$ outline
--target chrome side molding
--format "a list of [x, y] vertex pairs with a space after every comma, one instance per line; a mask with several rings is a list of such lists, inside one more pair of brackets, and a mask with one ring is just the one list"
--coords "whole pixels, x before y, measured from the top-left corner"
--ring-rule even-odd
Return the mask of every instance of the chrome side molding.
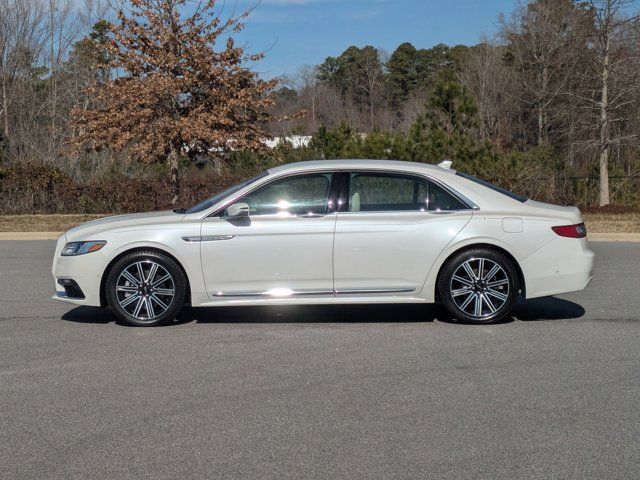
[[182, 237], [183, 240], [187, 242], [200, 242], [217, 241], [221, 241], [233, 239], [236, 236], [232, 235], [214, 235], [212, 236], [190, 236]]
[[234, 291], [224, 292], [220, 291], [212, 293], [214, 297], [272, 297], [277, 298], [301, 295], [318, 295], [333, 294], [333, 289], [312, 289], [304, 290], [306, 289], [295, 290], [284, 288], [274, 288], [267, 291]]
[[369, 289], [351, 288], [339, 289], [334, 291], [336, 295], [353, 294], [367, 294], [390, 293], [409, 293], [415, 291], [415, 288], [407, 287], [402, 287], [398, 288], [367, 288]]
[[314, 295], [338, 295], [363, 294], [407, 293], [414, 292], [416, 288], [406, 287], [404, 288], [390, 288], [368, 289], [352, 288], [336, 290], [330, 289], [306, 289], [294, 290], [286, 288], [275, 288], [265, 291], [230, 291], [226, 292], [220, 291], [211, 293], [216, 298], [225, 297], [264, 297], [279, 298], [295, 296]]

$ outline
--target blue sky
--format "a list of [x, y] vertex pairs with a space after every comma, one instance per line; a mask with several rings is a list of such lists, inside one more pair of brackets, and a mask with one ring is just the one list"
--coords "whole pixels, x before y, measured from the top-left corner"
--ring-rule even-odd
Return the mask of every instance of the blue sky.
[[[427, 48], [439, 43], [454, 44], [475, 44], [482, 35], [496, 31], [498, 15], [502, 13], [508, 15], [516, 8], [517, 0], [262, 0], [255, 8], [238, 40], [252, 52], [266, 51], [267, 58], [253, 67], [265, 78], [287, 74], [294, 74], [301, 65], [321, 63], [327, 56], [337, 56], [349, 45], [363, 46], [370, 44], [384, 49], [391, 53], [401, 42], [409, 41], [419, 48]], [[256, 5], [256, 0], [226, 0], [224, 10], [228, 12], [233, 8], [242, 9]]]

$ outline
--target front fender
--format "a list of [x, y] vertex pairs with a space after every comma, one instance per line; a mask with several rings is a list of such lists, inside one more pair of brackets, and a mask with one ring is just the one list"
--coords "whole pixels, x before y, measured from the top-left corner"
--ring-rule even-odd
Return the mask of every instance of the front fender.
[[135, 250], [151, 249], [163, 252], [173, 257], [182, 267], [189, 281], [191, 300], [196, 304], [207, 299], [202, 273], [202, 266], [200, 256], [200, 242], [186, 242], [182, 237], [196, 236], [200, 234], [200, 225], [195, 225], [191, 228], [177, 230], [155, 231], [148, 231], [148, 236], [144, 235], [145, 231], [137, 231], [133, 239], [131, 232], [113, 233], [112, 248], [107, 252], [109, 265], [128, 252]]

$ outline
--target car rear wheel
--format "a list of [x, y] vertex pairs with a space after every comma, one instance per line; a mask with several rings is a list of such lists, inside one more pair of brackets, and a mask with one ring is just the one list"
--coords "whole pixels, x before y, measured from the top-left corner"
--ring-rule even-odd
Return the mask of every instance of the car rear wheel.
[[163, 254], [152, 251], [139, 251], [125, 256], [116, 262], [109, 273], [106, 284], [106, 294], [109, 306], [116, 316], [123, 321], [136, 326], [154, 326], [166, 324], [173, 320], [181, 308], [184, 302], [186, 289], [186, 280], [182, 270], [173, 259]]
[[520, 286], [517, 272], [512, 262], [505, 255], [493, 250], [480, 248], [461, 252], [448, 261], [443, 268], [438, 283], [438, 292], [449, 314], [456, 320], [471, 323], [493, 323], [504, 319], [511, 311], [516, 301]]

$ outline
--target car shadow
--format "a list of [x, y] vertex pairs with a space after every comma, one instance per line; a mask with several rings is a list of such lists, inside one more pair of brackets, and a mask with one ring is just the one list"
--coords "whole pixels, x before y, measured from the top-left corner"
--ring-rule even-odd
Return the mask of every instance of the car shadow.
[[237, 323], [387, 323], [392, 322], [403, 323], [431, 322], [446, 315], [444, 311], [440, 305], [408, 304], [371, 304], [367, 305], [296, 305], [278, 306], [191, 308], [184, 308], [177, 319], [181, 322], [218, 323], [232, 322]]
[[[392, 322], [403, 323], [431, 322], [436, 319], [444, 318], [446, 314], [440, 305], [414, 304], [410, 305], [394, 304], [376, 305], [311, 305], [211, 307], [197, 308], [186, 307], [181, 310], [174, 325], [194, 322], [201, 323], [246, 323], [263, 324], [286, 323], [387, 323]], [[94, 324], [105, 324], [113, 322], [124, 325], [107, 309], [80, 306], [66, 312], [60, 319], [71, 322]]]
[[116, 318], [111, 312], [110, 310], [97, 307], [79, 306], [69, 311], [62, 315], [61, 319], [70, 322], [92, 324], [106, 324], [114, 322], [119, 323]]
[[[241, 323], [264, 324], [289, 323], [412, 323], [440, 321], [447, 323], [455, 323], [447, 315], [443, 307], [437, 304], [370, 304], [363, 305], [248, 306], [196, 308], [185, 307], [179, 314], [177, 320], [173, 325], [195, 322], [200, 323]], [[499, 323], [509, 323], [516, 320], [527, 321], [558, 320], [580, 318], [585, 314], [584, 308], [577, 303], [553, 297], [519, 301], [512, 315]], [[61, 317], [64, 321], [89, 324], [106, 324], [114, 322], [124, 326], [128, 325], [116, 320], [115, 316], [107, 309], [80, 306], [70, 310]]]
[[512, 316], [517, 319], [523, 321], [563, 320], [581, 318], [585, 313], [585, 309], [580, 305], [571, 301], [555, 297], [543, 297], [529, 300], [520, 300], [513, 311]]

